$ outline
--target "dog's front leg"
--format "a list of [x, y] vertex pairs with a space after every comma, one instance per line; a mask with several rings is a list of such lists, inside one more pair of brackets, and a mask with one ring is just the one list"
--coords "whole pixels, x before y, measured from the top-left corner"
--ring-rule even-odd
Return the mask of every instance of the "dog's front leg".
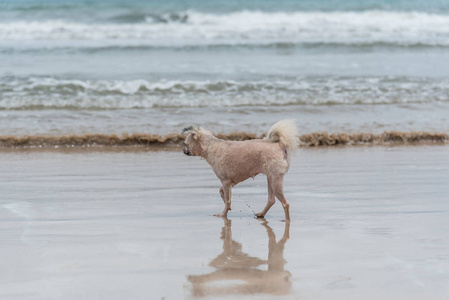
[[224, 202], [225, 206], [225, 207], [222, 213], [220, 214], [216, 214], [213, 216], [226, 217], [229, 210], [231, 210], [231, 185], [229, 184], [223, 184], [223, 185], [220, 189], [220, 194]]
[[224, 190], [223, 185], [221, 188], [220, 186], [219, 192], [222, 199], [224, 203], [225, 205], [226, 203], [224, 195]]
[[260, 218], [264, 218], [269, 209], [274, 205], [275, 201], [275, 195], [272, 188], [272, 184], [269, 178], [267, 178], [268, 188], [268, 201], [265, 207], [262, 212], [255, 214], [255, 217]]

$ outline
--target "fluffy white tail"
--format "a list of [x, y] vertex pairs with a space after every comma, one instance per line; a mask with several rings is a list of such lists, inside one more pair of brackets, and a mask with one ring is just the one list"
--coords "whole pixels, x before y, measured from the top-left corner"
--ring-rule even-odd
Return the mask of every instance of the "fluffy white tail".
[[298, 132], [295, 120], [291, 119], [282, 120], [274, 124], [267, 133], [265, 139], [266, 139], [272, 142], [278, 142], [285, 146], [288, 150], [292, 151], [298, 148], [299, 143]]

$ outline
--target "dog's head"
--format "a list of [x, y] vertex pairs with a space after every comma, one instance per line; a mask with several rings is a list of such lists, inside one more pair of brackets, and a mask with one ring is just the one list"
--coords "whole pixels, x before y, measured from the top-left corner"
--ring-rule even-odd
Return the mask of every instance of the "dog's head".
[[187, 134], [184, 143], [183, 153], [189, 156], [199, 156], [203, 157], [209, 140], [212, 136], [211, 132], [205, 130], [201, 128], [196, 129], [192, 126], [185, 127], [181, 132], [181, 135]]

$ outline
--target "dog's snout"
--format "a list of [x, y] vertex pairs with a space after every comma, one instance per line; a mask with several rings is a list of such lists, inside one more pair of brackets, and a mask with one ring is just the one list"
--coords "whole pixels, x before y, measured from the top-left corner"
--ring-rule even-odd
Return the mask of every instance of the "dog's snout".
[[184, 148], [183, 151], [184, 154], [190, 156], [191, 156], [191, 155], [190, 151], [186, 148]]

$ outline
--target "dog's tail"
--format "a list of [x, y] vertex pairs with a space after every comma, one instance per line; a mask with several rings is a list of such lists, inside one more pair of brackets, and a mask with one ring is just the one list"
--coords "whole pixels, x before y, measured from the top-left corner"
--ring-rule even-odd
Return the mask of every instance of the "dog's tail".
[[299, 143], [298, 132], [295, 120], [291, 119], [282, 120], [274, 124], [267, 133], [265, 139], [273, 143], [278, 142], [286, 147], [286, 149], [292, 151], [298, 148]]

